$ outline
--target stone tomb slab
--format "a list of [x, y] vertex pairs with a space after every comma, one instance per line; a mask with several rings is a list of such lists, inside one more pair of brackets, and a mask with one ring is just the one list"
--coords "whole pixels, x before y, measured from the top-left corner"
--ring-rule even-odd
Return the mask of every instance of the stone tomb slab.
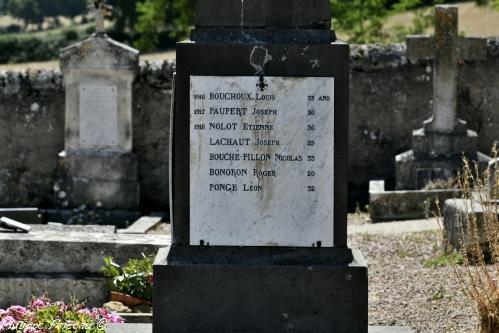
[[150, 254], [155, 253], [159, 248], [170, 245], [170, 235], [132, 235], [108, 233], [103, 233], [100, 226], [90, 226], [88, 232], [81, 232], [81, 226], [56, 226], [46, 228], [36, 227], [29, 233], [0, 232], [0, 275], [7, 274], [95, 274], [102, 265], [104, 256], [112, 256], [119, 263], [123, 263], [132, 258], [140, 257], [141, 253]]
[[98, 273], [98, 269], [103, 265], [103, 256], [112, 256], [116, 262], [122, 264], [132, 258], [140, 258], [141, 253], [150, 254], [154, 253], [160, 248], [170, 243], [170, 235], [123, 235], [114, 233], [115, 226], [73, 225], [47, 224], [49, 225], [33, 225], [29, 235], [0, 229], [0, 296], [0, 309], [15, 304], [24, 304], [34, 295], [46, 294], [55, 300], [64, 299], [68, 302], [73, 295], [79, 300], [86, 301], [88, 306], [102, 306], [108, 299], [107, 279]]
[[334, 241], [334, 142], [334, 77], [307, 77], [203, 76], [191, 76], [190, 167], [190, 215], [191, 219], [190, 240], [191, 245], [236, 246], [261, 246], [334, 247]]

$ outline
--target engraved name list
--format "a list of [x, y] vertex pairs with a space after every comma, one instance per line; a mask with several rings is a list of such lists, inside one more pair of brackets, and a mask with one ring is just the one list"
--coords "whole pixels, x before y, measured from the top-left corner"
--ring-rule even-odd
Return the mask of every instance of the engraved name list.
[[191, 76], [190, 109], [190, 195], [191, 245], [250, 246], [333, 246], [334, 170], [334, 78], [229, 77]]

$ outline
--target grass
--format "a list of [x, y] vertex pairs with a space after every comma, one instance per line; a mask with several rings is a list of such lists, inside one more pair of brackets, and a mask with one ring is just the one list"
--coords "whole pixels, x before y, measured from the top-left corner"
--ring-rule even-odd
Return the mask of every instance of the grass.
[[47, 39], [60, 38], [61, 34], [63, 34], [68, 31], [76, 31], [81, 33], [91, 28], [95, 25], [92, 23], [88, 23], [86, 24], [82, 24], [62, 27], [57, 29], [44, 30], [40, 31], [28, 32], [21, 32], [13, 34], [0, 34], [0, 39], [6, 39], [17, 38], [21, 39], [30, 38], [38, 38]]
[[[46, 70], [55, 69], [59, 67], [59, 60], [52, 60], [50, 61], [34, 62], [14, 64], [0, 64], [0, 71], [20, 71], [29, 70], [33, 71], [40, 70]], [[155, 62], [169, 60], [174, 60], [176, 57], [176, 53], [175, 49], [171, 49], [163, 52], [140, 55], [140, 59], [143, 64], [146, 61], [151, 62]]]
[[[485, 171], [480, 170], [477, 163], [473, 164], [463, 158], [464, 166], [459, 174], [459, 186], [463, 194], [465, 213], [465, 218], [459, 222], [460, 245], [457, 250], [452, 248], [450, 243], [446, 253], [458, 253], [462, 258], [463, 269], [459, 269], [457, 263], [451, 261], [454, 274], [460, 284], [462, 291], [477, 310], [479, 321], [480, 333], [499, 333], [499, 217], [499, 210], [493, 199], [499, 198], [499, 165], [497, 161], [498, 153], [497, 149], [494, 145], [491, 155], [496, 162], [488, 167]], [[475, 208], [479, 204], [482, 208], [482, 218], [478, 219]], [[444, 241], [448, 240], [444, 231]]]
[[[477, 6], [475, 2], [469, 1], [459, 3], [459, 28], [462, 33], [467, 36], [476, 36], [487, 37], [499, 35], [499, 11], [491, 6]], [[418, 12], [427, 14], [433, 12], [433, 7], [427, 7], [421, 9], [408, 11], [404, 13], [400, 13], [389, 16], [385, 21], [383, 28], [383, 32], [386, 38], [383, 42], [387, 43], [392, 42], [403, 42], [406, 36], [400, 32], [404, 30], [409, 30], [413, 27], [415, 18]], [[340, 31], [336, 31], [340, 40], [348, 40], [348, 36]], [[433, 34], [434, 29], [431, 23], [424, 32], [426, 34]]]
[[366, 242], [372, 241], [373, 237], [373, 235], [367, 232], [364, 232], [360, 234], [363, 241]]
[[[499, 35], [499, 11], [494, 9], [492, 6], [477, 6], [475, 2], [464, 2], [459, 4], [459, 30], [465, 35], [486, 37]], [[384, 26], [384, 30], [393, 37], [393, 33], [401, 27], [406, 28], [410, 28], [416, 15], [414, 11], [407, 11], [409, 12], [393, 15], [387, 20]], [[433, 25], [430, 25], [424, 33], [428, 34], [432, 34], [434, 30]], [[421, 10], [425, 11], [432, 11], [433, 7], [429, 7]]]
[[[465, 2], [459, 4], [460, 29], [465, 35], [490, 36], [499, 36], [499, 11], [495, 10], [489, 6], [479, 7], [473, 2]], [[384, 29], [392, 41], [402, 41], [406, 36], [396, 36], [400, 28], [409, 29], [412, 25], [413, 18], [416, 16], [415, 11], [410, 11], [406, 13], [397, 14], [387, 18]], [[92, 23], [81, 25], [72, 25], [68, 22], [62, 22], [64, 23], [62, 28], [51, 30], [14, 34], [20, 38], [26, 38], [30, 36], [37, 36], [48, 39], [55, 38], [65, 31], [72, 30], [83, 31], [92, 26]], [[0, 70], [37, 70], [58, 68], [58, 60], [47, 61], [12, 64], [4, 64], [0, 65]], [[176, 54], [175, 50], [165, 50], [167, 51], [143, 55], [141, 61], [155, 61], [172, 60], [176, 58]], [[0, 25], [6, 25], [19, 22], [7, 16], [0, 16]], [[430, 34], [433, 32], [433, 26], [431, 26], [424, 32]], [[8, 38], [11, 34], [0, 35], [0, 38]], [[341, 32], [337, 32], [340, 38], [345, 39]], [[433, 11], [432, 6], [422, 10]]]
[[444, 299], [446, 297], [446, 293], [445, 289], [441, 286], [438, 290], [434, 291], [431, 296], [431, 300], [436, 301], [438, 301]]
[[[5, 27], [11, 25], [17, 25], [22, 26], [24, 22], [20, 19], [17, 19], [9, 15], [0, 15], [0, 27]], [[72, 22], [69, 18], [60, 16], [58, 19], [61, 27], [66, 27], [74, 24], [74, 22], [81, 22], [83, 18], [83, 15], [78, 15]], [[53, 27], [53, 23], [52, 19], [46, 19], [42, 27], [45, 30], [51, 29]], [[38, 27], [37, 25], [30, 24], [28, 27], [28, 31], [34, 32], [37, 31]]]
[[462, 265], [464, 261], [464, 257], [459, 253], [453, 253], [449, 255], [443, 254], [442, 254], [435, 258], [429, 259], [423, 261], [423, 266], [426, 268], [435, 268], [454, 265]]

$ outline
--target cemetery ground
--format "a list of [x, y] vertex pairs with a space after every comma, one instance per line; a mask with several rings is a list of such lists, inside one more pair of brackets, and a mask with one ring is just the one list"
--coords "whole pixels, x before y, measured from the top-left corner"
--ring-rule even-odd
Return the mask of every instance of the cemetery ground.
[[[409, 326], [416, 332], [426, 333], [455, 332], [477, 332], [477, 318], [474, 305], [463, 293], [450, 264], [450, 257], [442, 255], [442, 235], [436, 219], [379, 223], [371, 223], [368, 214], [359, 211], [348, 216], [349, 226], [349, 246], [360, 249], [365, 255], [369, 265], [369, 324], [375, 326]], [[164, 223], [147, 233], [167, 235], [171, 234], [170, 225]]]
[[[358, 212], [349, 215], [349, 246], [357, 248], [363, 252], [369, 264], [369, 324], [373, 326], [402, 326], [411, 327], [415, 332], [428, 333], [433, 332], [437, 333], [452, 332], [466, 333], [477, 332], [477, 318], [474, 305], [463, 293], [460, 285], [454, 274], [450, 261], [451, 257], [443, 255], [442, 246], [442, 235], [436, 218], [423, 220], [376, 223], [371, 223], [367, 213]], [[160, 234], [170, 234], [169, 228], [161, 228]], [[459, 269], [466, 269], [460, 265]], [[459, 261], [458, 257], [453, 260]]]
[[443, 255], [442, 246], [442, 235], [436, 219], [371, 224], [367, 214], [349, 214], [349, 246], [360, 249], [364, 253], [369, 264], [369, 324], [379, 326], [409, 326], [417, 332], [477, 332], [477, 318], [474, 305], [462, 292], [460, 285], [453, 272], [449, 257]]

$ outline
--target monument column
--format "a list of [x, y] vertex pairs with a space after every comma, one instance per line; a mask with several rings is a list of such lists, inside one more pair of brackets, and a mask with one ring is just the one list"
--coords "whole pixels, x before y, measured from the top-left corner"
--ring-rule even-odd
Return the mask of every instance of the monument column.
[[291, 0], [284, 3], [279, 0], [198, 0], [196, 26], [189, 40], [177, 44], [177, 67], [171, 143], [173, 245], [158, 254], [154, 269], [154, 332], [367, 332], [367, 266], [361, 254], [347, 247], [347, 182], [349, 46], [336, 41], [331, 25], [329, 0]]
[[482, 167], [486, 166], [490, 158], [478, 151], [478, 140], [477, 133], [467, 129], [467, 123], [457, 117], [458, 84], [457, 79], [459, 67], [459, 62], [485, 60], [487, 55], [486, 40], [482, 38], [472, 37], [459, 37], [458, 32], [458, 7], [454, 5], [436, 5], [435, 10], [435, 36], [409, 36], [407, 40], [407, 54], [409, 59], [414, 62], [424, 59], [433, 59], [433, 93], [432, 116], [424, 122], [423, 127], [414, 131], [412, 135], [412, 150], [408, 151], [396, 156], [396, 186], [398, 190], [420, 190], [432, 181], [453, 179], [464, 155], [471, 160], [479, 162]]

